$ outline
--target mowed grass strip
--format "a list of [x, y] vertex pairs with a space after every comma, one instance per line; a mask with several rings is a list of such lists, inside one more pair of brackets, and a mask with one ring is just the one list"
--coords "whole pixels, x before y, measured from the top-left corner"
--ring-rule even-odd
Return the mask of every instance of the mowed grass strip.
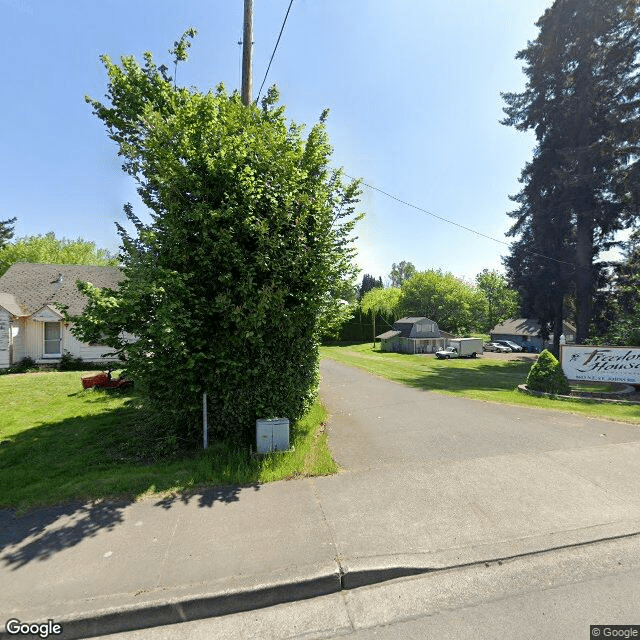
[[53, 505], [75, 500], [92, 500], [116, 496], [134, 499], [141, 496], [188, 491], [206, 487], [251, 484], [303, 476], [332, 474], [338, 470], [329, 453], [324, 426], [327, 411], [317, 402], [305, 417], [289, 429], [294, 452], [252, 457], [249, 452], [216, 441], [211, 433], [209, 450], [175, 460], [151, 461], [141, 452], [141, 439], [150, 436], [139, 429], [140, 408], [135, 390], [129, 393], [82, 389], [80, 378], [88, 372], [45, 372], [39, 373], [0, 376], [0, 507], [14, 508], [21, 512], [34, 507]]
[[493, 359], [485, 356], [472, 359], [437, 360], [433, 355], [415, 355], [381, 352], [378, 347], [374, 350], [371, 343], [334, 346], [323, 346], [320, 350], [322, 357], [330, 358], [339, 362], [361, 368], [381, 377], [420, 389], [481, 400], [565, 411], [618, 421], [640, 423], [640, 406], [614, 402], [578, 401], [530, 396], [516, 391], [517, 386], [524, 383], [533, 362], [516, 360], [518, 354], [513, 354], [514, 360]]

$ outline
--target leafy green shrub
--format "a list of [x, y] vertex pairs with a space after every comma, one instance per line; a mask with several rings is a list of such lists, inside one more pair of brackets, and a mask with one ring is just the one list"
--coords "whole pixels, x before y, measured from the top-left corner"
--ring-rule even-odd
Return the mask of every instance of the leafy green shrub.
[[[127, 205], [124, 212], [138, 232], [132, 236], [119, 225], [124, 280], [117, 290], [99, 289], [85, 282], [79, 288], [89, 299], [82, 317], [72, 319], [74, 335], [82, 340], [108, 345], [126, 357], [125, 373], [142, 386], [146, 406], [163, 415], [156, 434], [163, 450], [201, 441], [202, 395], [207, 392], [211, 438], [250, 441], [254, 436], [256, 418], [288, 417], [292, 422], [304, 416], [318, 393], [319, 338], [340, 320], [342, 305], [331, 293], [356, 280], [351, 233], [359, 216], [353, 210], [359, 194], [358, 181], [343, 182], [342, 172], [331, 167], [331, 148], [324, 124], [326, 113], [304, 138], [301, 126], [287, 121], [275, 88], [270, 89], [261, 105], [244, 106], [236, 93], [228, 95], [221, 84], [216, 92], [176, 87], [163, 66], [157, 67], [150, 53], [146, 53], [144, 66], [127, 57], [119, 67], [103, 55], [109, 78], [108, 105], [89, 100], [124, 158], [124, 169], [137, 181], [143, 202], [153, 211], [151, 225], [144, 225]], [[186, 60], [187, 39], [196, 33], [190, 29], [175, 47], [176, 63]]]
[[527, 387], [532, 390], [556, 394], [565, 395], [570, 393], [570, 386], [559, 362], [552, 353], [545, 349], [540, 354], [537, 361], [533, 364], [528, 375], [526, 382]]
[[74, 357], [69, 351], [65, 351], [61, 357], [58, 367], [59, 371], [77, 371], [84, 370], [85, 364], [81, 357]]
[[8, 368], [4, 369], [0, 369], [0, 375], [5, 374], [5, 375], [10, 374], [26, 373], [27, 372], [40, 370], [35, 361], [31, 357], [26, 357], [16, 364]]

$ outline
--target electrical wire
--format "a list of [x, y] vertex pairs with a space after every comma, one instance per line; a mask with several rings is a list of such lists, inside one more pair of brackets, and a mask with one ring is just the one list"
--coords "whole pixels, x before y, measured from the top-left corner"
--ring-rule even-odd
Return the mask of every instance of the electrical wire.
[[289, 6], [283, 21], [281, 29], [270, 60], [257, 96], [256, 101], [258, 101], [269, 71], [277, 49], [289, 14], [291, 7], [293, 3], [293, 0], [290, 0]]
[[[482, 237], [504, 245], [509, 247], [509, 243], [502, 241], [473, 229], [433, 213], [423, 208], [406, 201], [366, 182], [360, 181], [363, 185], [384, 195], [406, 206], [410, 207], [446, 223], [453, 225]], [[286, 13], [264, 77], [257, 95], [256, 102], [258, 102], [276, 52], [294, 0], [290, 0], [290, 2]], [[530, 250], [524, 250], [529, 254], [562, 264], [577, 267], [574, 263], [558, 259]], [[344, 175], [349, 178], [355, 180], [355, 178], [345, 173]]]
[[[509, 243], [495, 238], [433, 213], [423, 208], [408, 202], [381, 189], [361, 180], [360, 182], [365, 186], [382, 194], [406, 206], [410, 207], [446, 223], [453, 225], [484, 238], [504, 245], [508, 247]], [[290, 0], [290, 2], [286, 13], [264, 77], [257, 95], [256, 102], [258, 102], [276, 52], [294, 0]], [[529, 254], [562, 264], [566, 264], [575, 268], [575, 263], [562, 260], [533, 251], [529, 250], [524, 250]], [[344, 175], [350, 179], [355, 180], [355, 178], [345, 173]]]
[[[376, 191], [406, 206], [410, 207], [446, 223], [450, 224], [485, 238], [509, 247], [509, 243], [495, 238], [433, 213], [421, 207], [408, 202], [381, 189], [362, 180], [360, 180], [360, 183], [372, 190]], [[532, 255], [563, 264], [575, 267], [575, 263], [561, 260], [533, 251], [525, 249], [526, 252]], [[345, 176], [353, 180], [359, 180], [345, 173]]]

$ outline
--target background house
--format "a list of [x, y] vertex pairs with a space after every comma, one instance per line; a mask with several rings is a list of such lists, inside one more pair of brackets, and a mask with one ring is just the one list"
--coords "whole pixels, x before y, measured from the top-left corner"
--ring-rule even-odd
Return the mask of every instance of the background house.
[[71, 326], [63, 321], [62, 313], [56, 309], [55, 303], [67, 304], [69, 315], [78, 315], [83, 311], [86, 301], [75, 285], [77, 280], [90, 282], [95, 286], [116, 289], [123, 276], [119, 268], [111, 267], [80, 265], [63, 265], [16, 263], [10, 267], [0, 279], [0, 367], [5, 368], [20, 361], [27, 356], [39, 363], [57, 363], [65, 351], [86, 361], [98, 361], [112, 359], [112, 349], [101, 345], [82, 343], [71, 334]]
[[381, 350], [389, 352], [420, 353], [433, 353], [445, 347], [446, 339], [446, 334], [440, 331], [436, 322], [425, 317], [405, 317], [393, 323], [393, 329], [375, 337], [381, 340]]
[[[519, 318], [507, 320], [495, 326], [490, 332], [490, 337], [491, 341], [500, 340], [509, 340], [525, 347], [534, 346], [538, 352], [553, 342], [553, 333], [546, 342], [538, 335], [541, 327], [539, 322], [532, 319]], [[571, 343], [575, 342], [576, 328], [568, 322], [563, 322], [563, 332], [567, 343]]]

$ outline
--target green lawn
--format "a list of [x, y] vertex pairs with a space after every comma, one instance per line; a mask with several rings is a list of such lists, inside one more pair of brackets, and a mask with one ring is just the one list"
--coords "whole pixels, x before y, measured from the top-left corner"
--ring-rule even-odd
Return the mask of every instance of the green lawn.
[[371, 343], [340, 346], [323, 346], [320, 350], [322, 356], [364, 369], [379, 376], [414, 387], [446, 394], [471, 398], [480, 400], [554, 409], [640, 424], [640, 405], [625, 405], [621, 403], [599, 403], [595, 401], [580, 401], [535, 397], [521, 393], [516, 390], [517, 385], [524, 383], [532, 363], [515, 360], [501, 360], [484, 357], [473, 359], [439, 360], [431, 356], [414, 355], [380, 352], [378, 346], [374, 352]]
[[338, 471], [328, 450], [324, 423], [327, 412], [317, 403], [305, 418], [291, 428], [291, 443], [295, 449], [292, 453], [277, 453], [258, 458], [251, 457], [248, 452], [210, 442], [210, 448], [191, 457], [168, 462], [152, 462], [140, 455], [140, 437], [147, 437], [136, 426], [139, 413], [135, 392], [127, 393], [81, 389], [80, 372], [45, 372], [41, 373], [0, 376], [0, 507], [13, 507], [21, 511], [37, 506], [51, 505], [75, 499], [87, 500], [115, 496], [139, 497], [144, 494], [178, 492], [206, 486], [246, 484], [307, 475], [324, 475]]

